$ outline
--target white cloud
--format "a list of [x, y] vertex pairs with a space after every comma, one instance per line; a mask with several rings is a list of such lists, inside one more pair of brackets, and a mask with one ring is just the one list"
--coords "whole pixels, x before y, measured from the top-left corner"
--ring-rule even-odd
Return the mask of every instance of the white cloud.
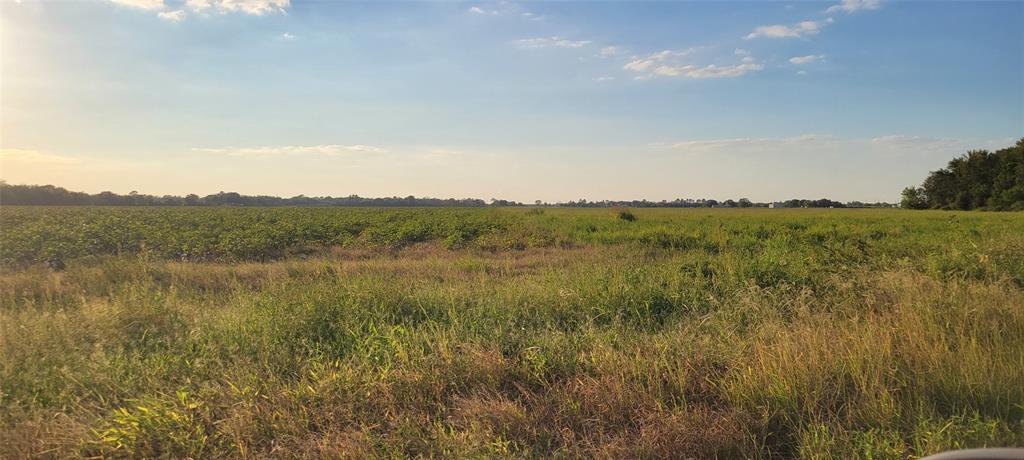
[[[252, 15], [262, 15], [270, 13], [280, 13], [285, 14], [290, 6], [290, 0], [184, 0], [184, 7], [193, 12], [201, 14], [212, 12], [224, 14], [237, 12]], [[164, 0], [108, 0], [119, 5], [151, 11], [158, 11], [157, 16], [162, 19], [174, 22], [182, 21], [187, 13], [182, 9], [166, 11], [167, 5]]]
[[819, 60], [824, 59], [825, 55], [807, 55], [805, 56], [799, 56], [793, 57], [788, 60], [790, 63], [800, 65], [805, 64], [812, 63]]
[[611, 57], [619, 54], [623, 51], [621, 47], [615, 46], [605, 46], [599, 50], [599, 57]]
[[23, 149], [0, 149], [0, 162], [10, 162], [24, 164], [57, 165], [69, 165], [81, 163], [80, 159], [33, 150]]
[[214, 12], [222, 14], [237, 12], [258, 16], [270, 13], [285, 13], [290, 6], [290, 0], [185, 0], [185, 7], [196, 13]]
[[548, 38], [534, 38], [515, 40], [514, 43], [518, 46], [527, 49], [534, 49], [551, 47], [566, 48], [581, 48], [591, 43], [589, 40], [581, 40], [575, 41], [562, 38], [557, 36], [555, 36]]
[[611, 81], [615, 80], [615, 77], [609, 76], [601, 76], [593, 78], [594, 81], [602, 82], [607, 81]]
[[682, 50], [665, 50], [643, 57], [635, 57], [624, 65], [622, 69], [638, 72], [647, 73], [641, 79], [648, 79], [656, 76], [698, 79], [725, 78], [734, 78], [763, 69], [763, 65], [755, 62], [754, 58], [750, 56], [745, 52], [733, 54], [742, 55], [741, 63], [733, 65], [697, 65], [681, 62], [683, 58], [693, 53], [694, 48]]
[[164, 0], [109, 0], [118, 5], [154, 11], [157, 10], [161, 10], [165, 8]]
[[796, 75], [800, 76], [804, 76], [808, 74], [808, 72], [804, 70], [801, 70], [796, 72]]
[[193, 152], [220, 154], [232, 156], [285, 156], [308, 155], [335, 156], [342, 156], [360, 154], [373, 154], [386, 153], [387, 150], [379, 147], [364, 145], [348, 145], [327, 144], [323, 145], [301, 146], [268, 146], [246, 147], [210, 148], [192, 148]]
[[293, 40], [297, 37], [295, 35], [288, 32], [285, 32], [281, 34], [281, 38], [285, 40]]
[[159, 12], [158, 15], [159, 18], [172, 22], [178, 22], [185, 18], [186, 13], [182, 10], [176, 10], [172, 11], [164, 12]]
[[490, 8], [475, 6], [470, 7], [466, 11], [472, 14], [490, 16], [518, 16], [527, 20], [535, 21], [543, 19], [543, 17], [526, 10], [521, 5], [502, 1], [504, 2], [493, 3], [487, 4]]
[[290, 0], [222, 0], [214, 2], [218, 10], [223, 13], [230, 12], [241, 12], [252, 15], [261, 15], [274, 12], [285, 13], [287, 8], [290, 7]]
[[641, 72], [646, 71], [653, 66], [656, 65], [656, 61], [654, 61], [647, 59], [639, 59], [626, 63], [623, 67], [623, 69]]
[[200, 13], [204, 12], [209, 9], [213, 8], [213, 2], [216, 0], [185, 0], [185, 6], [191, 10], [195, 12]]
[[694, 50], [691, 48], [682, 50], [665, 50], [651, 54], [645, 57], [638, 57], [634, 56], [631, 61], [624, 65], [623, 69], [641, 72], [646, 71], [656, 66], [660, 63], [670, 60], [683, 57], [691, 54]]
[[[770, 38], [792, 38], [818, 34], [823, 26], [819, 21], [803, 21], [792, 26], [780, 25], [759, 26], [752, 32], [743, 38], [748, 40], [761, 37]], [[824, 22], [831, 22], [829, 19]]]
[[654, 74], [661, 76], [678, 77], [698, 79], [725, 78], [733, 78], [742, 76], [748, 73], [758, 71], [763, 69], [763, 65], [749, 62], [736, 65], [716, 66], [718, 65], [697, 66], [693, 65], [673, 66], [663, 65], [654, 69]]
[[733, 53], [737, 56], [750, 56], [751, 52], [748, 50], [740, 48], [736, 48]]
[[880, 8], [880, 0], [842, 0], [840, 4], [829, 7], [825, 12], [830, 13], [842, 12], [851, 13], [863, 10], [874, 10]]

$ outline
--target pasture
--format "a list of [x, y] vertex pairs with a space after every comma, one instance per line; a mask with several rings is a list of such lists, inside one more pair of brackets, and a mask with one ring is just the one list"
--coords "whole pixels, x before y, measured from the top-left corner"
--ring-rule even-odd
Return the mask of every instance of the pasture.
[[72, 207], [4, 207], [0, 213], [0, 457], [214, 457], [257, 458], [472, 457], [909, 458], [953, 448], [1024, 444], [1024, 214], [885, 210], [635, 209], [627, 213], [609, 209], [136, 208]]

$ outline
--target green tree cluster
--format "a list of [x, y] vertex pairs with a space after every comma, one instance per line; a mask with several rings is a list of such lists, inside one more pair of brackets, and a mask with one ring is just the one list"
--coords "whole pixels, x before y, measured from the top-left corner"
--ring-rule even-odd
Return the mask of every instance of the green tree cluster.
[[981, 209], [990, 210], [1024, 210], [1024, 137], [1013, 146], [993, 152], [982, 150], [974, 150], [952, 160], [948, 163], [947, 167], [930, 173], [921, 186], [905, 188], [902, 194], [901, 207], [911, 209], [940, 209], [963, 210]]

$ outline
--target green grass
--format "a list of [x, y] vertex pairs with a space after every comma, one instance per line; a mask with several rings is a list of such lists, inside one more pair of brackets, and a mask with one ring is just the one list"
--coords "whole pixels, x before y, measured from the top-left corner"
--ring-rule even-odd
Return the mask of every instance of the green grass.
[[[0, 209], [0, 457], [471, 457], [911, 458], [952, 448], [1024, 445], [1024, 215], [876, 210], [631, 210], [635, 220], [620, 219], [620, 210], [11, 208]], [[63, 272], [46, 268], [56, 258], [67, 264]]]

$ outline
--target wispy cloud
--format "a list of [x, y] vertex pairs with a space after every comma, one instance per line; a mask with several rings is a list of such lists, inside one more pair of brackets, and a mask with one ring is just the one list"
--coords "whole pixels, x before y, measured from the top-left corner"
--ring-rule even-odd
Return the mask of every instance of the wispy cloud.
[[[942, 138], [901, 134], [886, 135], [872, 138], [838, 138], [830, 135], [812, 134], [805, 134], [796, 136], [772, 138], [730, 138], [653, 143], [651, 147], [675, 150], [687, 154], [725, 154], [734, 153], [770, 155], [792, 153], [821, 154], [828, 152], [843, 152], [851, 154], [859, 154], [863, 152], [872, 152], [880, 154], [911, 155], [919, 154], [928, 155], [948, 155], [963, 151], [978, 143], [960, 139]], [[984, 145], [1005, 146], [1010, 141], [990, 142]]]
[[665, 50], [648, 55], [644, 57], [638, 57], [634, 56], [631, 61], [624, 65], [622, 69], [640, 72], [645, 72], [657, 66], [661, 63], [674, 59], [683, 57], [690, 54], [695, 50], [692, 48], [680, 50]]
[[876, 137], [864, 142], [864, 148], [887, 152], [903, 153], [919, 155], [944, 156], [961, 154], [971, 149], [984, 148], [993, 150], [1003, 148], [1013, 144], [1015, 140], [1010, 138], [981, 140], [969, 140], [954, 138], [936, 137], [913, 135], [899, 133]]
[[464, 150], [456, 148], [444, 147], [430, 147], [411, 154], [414, 157], [422, 161], [433, 163], [447, 163], [455, 161], [465, 161], [471, 154]]
[[681, 150], [691, 152], [704, 152], [744, 148], [760, 148], [773, 147], [781, 145], [793, 145], [825, 142], [834, 139], [830, 136], [811, 134], [802, 135], [782, 138], [728, 138], [720, 139], [680, 141], [671, 143], [656, 143], [651, 146]]
[[874, 10], [880, 8], [880, 0], [842, 0], [840, 4], [832, 6], [825, 10], [825, 12], [830, 14], [840, 12], [852, 13], [863, 10]]
[[594, 81], [602, 82], [615, 80], [615, 77], [609, 76], [601, 76], [593, 78]]
[[528, 49], [534, 49], [554, 47], [561, 48], [581, 48], [592, 43], [590, 40], [570, 40], [556, 36], [545, 38], [532, 38], [515, 40], [512, 42], [521, 48]]
[[11, 162], [25, 164], [54, 165], [70, 165], [82, 163], [80, 159], [35, 150], [25, 149], [0, 149], [0, 161], [5, 162]]
[[156, 11], [164, 9], [166, 6], [163, 0], [109, 0], [118, 5], [146, 10]]
[[803, 21], [794, 25], [789, 26], [785, 25], [770, 25], [757, 27], [750, 33], [743, 38], [748, 40], [758, 38], [793, 38], [819, 34], [824, 25], [831, 22], [831, 18], [824, 21]]
[[323, 145], [299, 146], [268, 146], [246, 147], [210, 148], [192, 148], [193, 152], [229, 155], [230, 156], [286, 156], [309, 155], [332, 156], [346, 156], [364, 154], [378, 154], [387, 152], [385, 148], [365, 145], [347, 145], [325, 144]]
[[518, 16], [525, 19], [534, 21], [542, 19], [543, 17], [524, 9], [521, 5], [515, 3], [501, 2], [500, 3], [469, 7], [466, 11], [474, 15], [491, 16]]
[[183, 10], [176, 10], [172, 11], [158, 12], [158, 17], [165, 20], [172, 22], [179, 22], [185, 18], [186, 14]]
[[287, 14], [287, 10], [290, 6], [290, 0], [185, 0], [183, 9], [167, 10], [167, 5], [164, 0], [108, 0], [118, 5], [150, 11], [156, 11], [159, 18], [173, 22], [181, 21], [187, 17], [186, 9], [194, 14], [202, 14], [215, 13], [219, 14], [240, 13], [259, 16], [271, 13], [278, 13]]
[[756, 61], [747, 52], [734, 54], [743, 56], [738, 64], [722, 65], [715, 64], [705, 65], [698, 65], [682, 62], [683, 59], [693, 53], [694, 48], [681, 50], [665, 50], [642, 57], [635, 57], [624, 65], [622, 69], [646, 74], [634, 78], [640, 80], [653, 78], [654, 76], [699, 79], [726, 78], [733, 78], [761, 70], [765, 67]]
[[186, 4], [196, 12], [200, 12], [211, 9], [219, 13], [239, 12], [251, 15], [262, 15], [270, 13], [285, 13], [290, 6], [290, 0], [190, 0]]
[[870, 141], [873, 145], [880, 146], [906, 148], [912, 148], [922, 150], [945, 150], [955, 148], [962, 143], [958, 140], [949, 138], [939, 138], [902, 134], [893, 134], [873, 138]]
[[888, 135], [872, 138], [870, 142], [877, 143], [901, 143], [918, 142], [925, 138], [918, 136], [913, 136], [902, 134], [891, 134], [893, 135]]
[[295, 35], [288, 32], [285, 32], [281, 34], [281, 38], [285, 40], [293, 40], [297, 37]]
[[201, 13], [206, 12], [214, 8], [215, 4], [219, 2], [219, 0], [186, 0], [185, 4], [187, 8], [194, 12]]
[[719, 66], [715, 65], [699, 66], [692, 65], [674, 66], [660, 66], [654, 69], [654, 74], [661, 76], [690, 78], [697, 79], [726, 78], [733, 78], [742, 76], [748, 73], [758, 71], [763, 69], [763, 65], [755, 63], [741, 63], [743, 64]]
[[808, 55], [804, 56], [797, 56], [793, 57], [788, 60], [790, 63], [799, 65], [812, 63], [819, 60], [824, 59], [825, 55]]

